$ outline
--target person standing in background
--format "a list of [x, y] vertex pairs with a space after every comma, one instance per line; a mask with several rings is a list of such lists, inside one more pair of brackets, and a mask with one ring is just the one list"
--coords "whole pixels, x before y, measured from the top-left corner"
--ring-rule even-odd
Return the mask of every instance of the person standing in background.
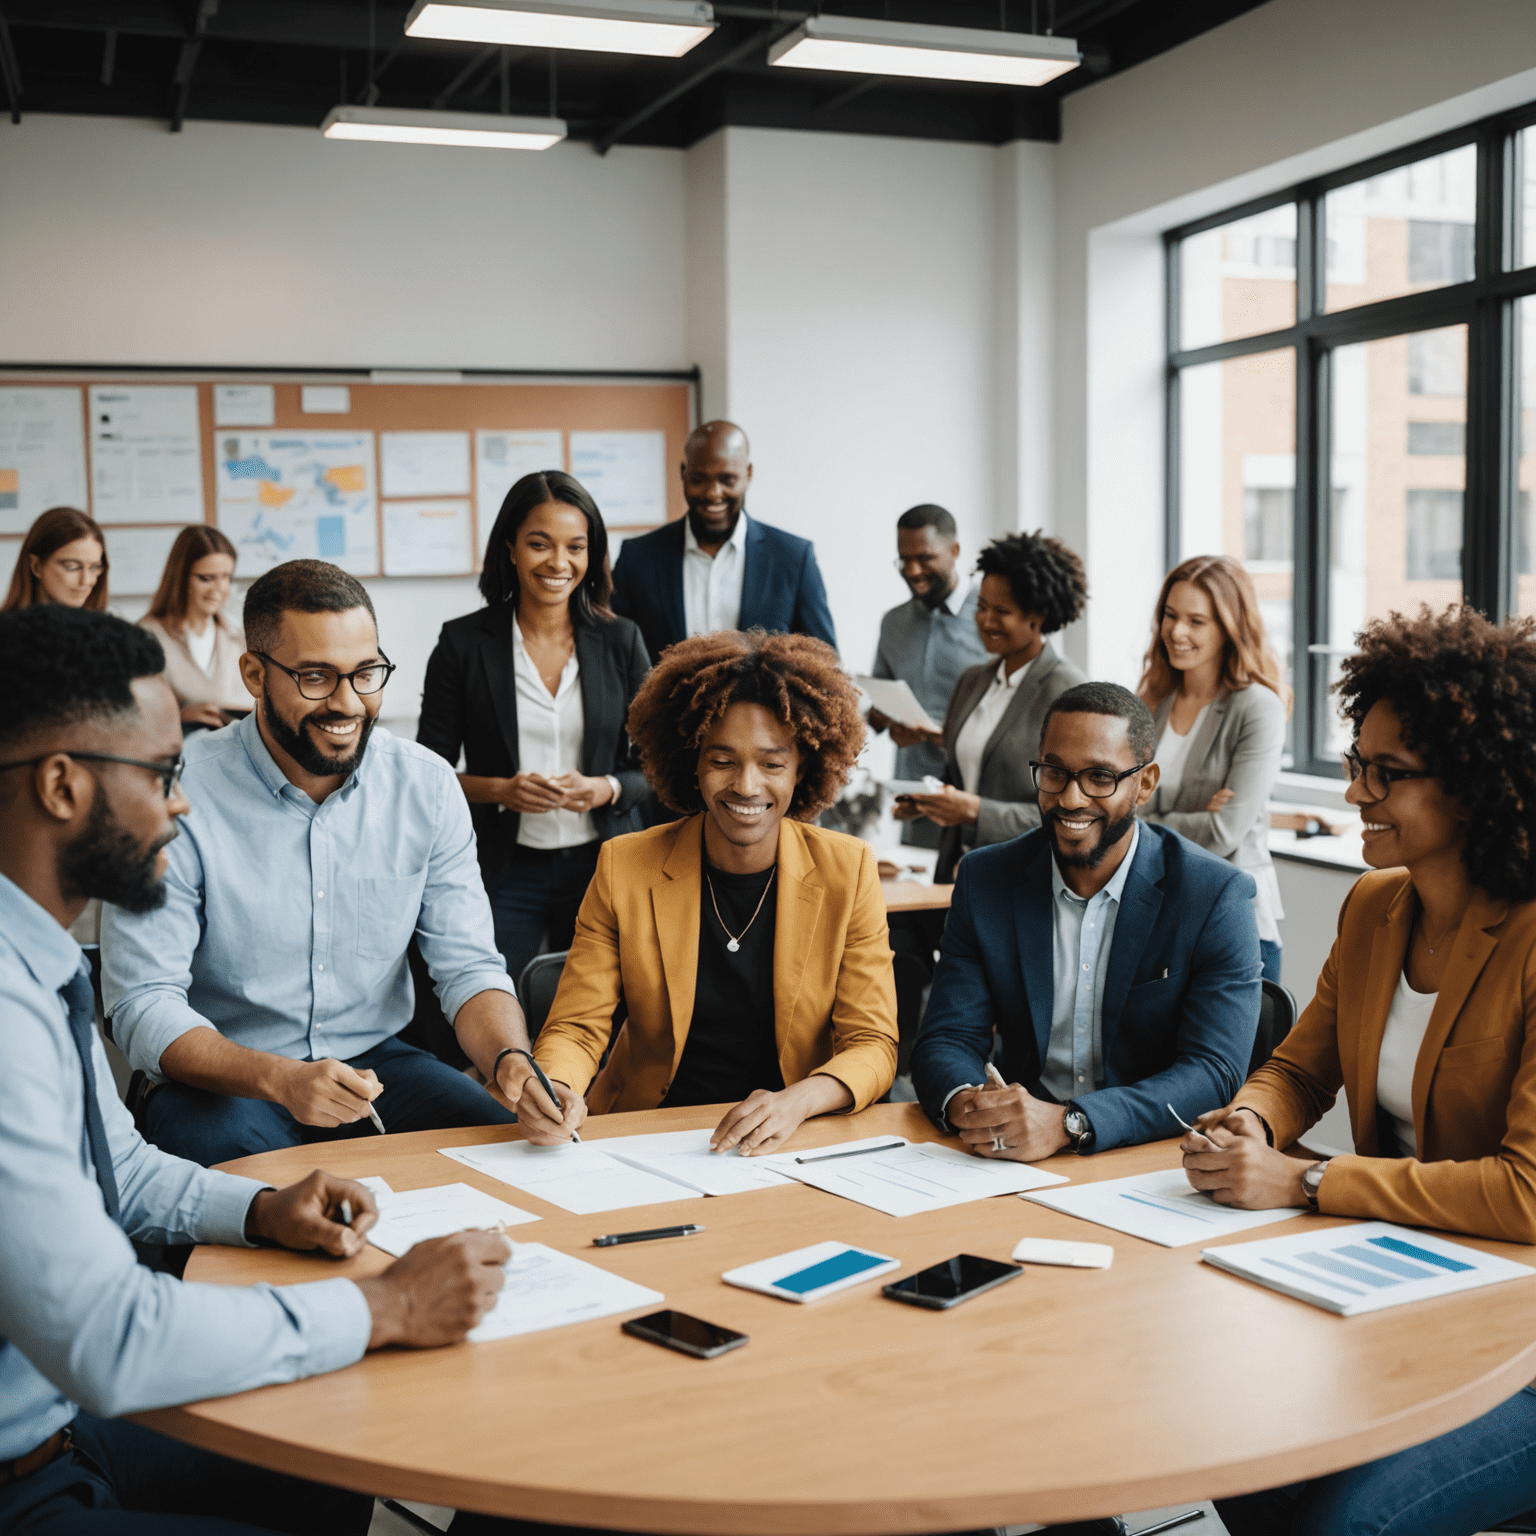
[[[897, 519], [897, 568], [913, 597], [883, 615], [872, 676], [905, 681], [932, 720], [943, 721], [958, 678], [966, 668], [986, 660], [987, 651], [975, 625], [976, 593], [962, 593], [957, 563], [960, 552], [954, 517], [943, 507], [927, 503], [907, 510]], [[896, 747], [895, 778], [906, 780], [943, 776], [946, 761], [939, 732], [928, 733], [895, 723], [873, 708], [867, 719], [874, 732], [888, 730]], [[905, 844], [937, 849], [941, 829], [929, 820], [907, 821], [901, 838]]]
[[173, 544], [149, 611], [140, 623], [160, 640], [166, 655], [166, 677], [180, 708], [184, 732], [207, 728], [216, 729], [249, 712], [252, 703], [240, 675], [239, 660], [245, 649], [244, 632], [223, 615], [237, 561], [235, 547], [225, 534], [209, 524], [193, 524], [182, 529]]
[[1156, 791], [1141, 812], [1142, 819], [1168, 827], [1248, 872], [1257, 885], [1256, 910], [1264, 979], [1280, 982], [1282, 953], [1278, 920], [1285, 915], [1268, 846], [1269, 800], [1280, 769], [1288, 708], [1279, 662], [1267, 635], [1251, 578], [1241, 564], [1228, 555], [1187, 559], [1167, 574], [1160, 593], [1138, 693], [1154, 714], [1161, 777]]
[[515, 980], [547, 935], [551, 951], [568, 949], [602, 841], [640, 827], [637, 808], [648, 792], [625, 733], [625, 717], [651, 665], [637, 626], [608, 610], [611, 589], [605, 525], [592, 496], [569, 474], [554, 470], [524, 476], [509, 490], [489, 538], [480, 586], [488, 607], [445, 624], [426, 673], [417, 740], [456, 766], [463, 748], [466, 770], [459, 775], [474, 821], [481, 868], [491, 900], [496, 942]]
[[836, 648], [835, 631], [812, 542], [747, 517], [745, 504], [753, 470], [746, 432], [732, 422], [716, 421], [699, 426], [688, 438], [681, 470], [687, 516], [625, 542], [613, 571], [613, 608], [638, 624], [651, 658], [658, 658], [667, 647], [693, 635], [752, 628], [810, 635]]
[[108, 564], [102, 530], [92, 518], [76, 509], [60, 506], [41, 513], [26, 534], [17, 557], [7, 595], [0, 611], [8, 611], [44, 603], [98, 611], [106, 608], [108, 592]]

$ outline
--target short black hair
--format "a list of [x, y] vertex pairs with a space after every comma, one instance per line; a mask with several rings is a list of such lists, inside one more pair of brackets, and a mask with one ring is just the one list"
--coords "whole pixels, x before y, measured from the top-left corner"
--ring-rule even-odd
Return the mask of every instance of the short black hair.
[[270, 652], [279, 640], [283, 613], [290, 611], [305, 613], [342, 612], [364, 607], [378, 624], [368, 591], [358, 579], [326, 561], [302, 559], [282, 563], [255, 579], [244, 598], [243, 619], [247, 647], [251, 650]]
[[536, 508], [551, 502], [564, 503], [582, 514], [587, 522], [588, 568], [569, 605], [576, 616], [589, 621], [611, 619], [612, 584], [606, 527], [596, 501], [583, 485], [568, 473], [555, 469], [523, 475], [507, 492], [489, 536], [479, 586], [486, 603], [494, 607], [508, 600], [516, 608], [520, 587], [511, 548], [523, 523]]
[[932, 527], [942, 538], [953, 539], [957, 530], [955, 519], [949, 511], [936, 504], [920, 504], [905, 511], [897, 520], [897, 529], [908, 531], [918, 531]]
[[0, 613], [0, 753], [9, 758], [14, 748], [43, 729], [129, 713], [137, 708], [131, 685], [139, 678], [160, 675], [166, 666], [162, 645], [153, 634], [108, 612], [42, 604]]
[[1049, 707], [1041, 731], [1042, 744], [1052, 716], [1058, 713], [1088, 713], [1116, 717], [1126, 720], [1128, 741], [1135, 759], [1143, 763], [1152, 760], [1156, 744], [1155, 721], [1146, 704], [1134, 693], [1120, 685], [1107, 682], [1090, 681], [1075, 686], [1059, 696]]
[[1032, 534], [1010, 534], [995, 540], [981, 552], [976, 569], [983, 575], [995, 575], [1005, 578], [1021, 611], [1043, 614], [1041, 632], [1050, 635], [1079, 618], [1087, 601], [1086, 574], [1080, 557], [1062, 542], [1038, 530]]

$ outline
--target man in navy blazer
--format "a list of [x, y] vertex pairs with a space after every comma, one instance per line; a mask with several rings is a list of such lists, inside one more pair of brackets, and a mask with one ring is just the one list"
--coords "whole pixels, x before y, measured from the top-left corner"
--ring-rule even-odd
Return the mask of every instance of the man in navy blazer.
[[[912, 1058], [913, 1083], [929, 1116], [983, 1156], [1032, 1162], [1069, 1146], [1082, 1153], [1168, 1137], [1179, 1132], [1170, 1105], [1186, 1120], [1229, 1102], [1246, 1075], [1260, 1010], [1260, 964], [1252, 877], [1182, 837], [1135, 817], [1157, 785], [1152, 716], [1136, 696], [1113, 684], [1085, 683], [1059, 696], [1045, 720], [1035, 774], [1043, 825], [1015, 840], [972, 851], [960, 865], [924, 1024]], [[995, 1029], [1000, 1033], [1004, 1085], [986, 1082]]]
[[741, 427], [719, 420], [698, 427], [689, 437], [681, 470], [687, 515], [642, 536], [625, 540], [613, 570], [613, 608], [638, 624], [651, 657], [692, 634], [751, 627], [811, 635], [836, 648], [835, 631], [812, 542], [748, 518], [744, 509], [752, 471], [748, 441]]

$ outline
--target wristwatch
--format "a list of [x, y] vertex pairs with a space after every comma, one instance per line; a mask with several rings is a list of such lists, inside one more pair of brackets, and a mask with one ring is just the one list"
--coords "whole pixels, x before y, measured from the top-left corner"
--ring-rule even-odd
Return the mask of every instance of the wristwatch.
[[1066, 1108], [1063, 1127], [1073, 1150], [1080, 1155], [1085, 1155], [1093, 1150], [1095, 1135], [1092, 1125], [1085, 1113], [1073, 1103], [1069, 1103]]
[[1302, 1177], [1303, 1188], [1312, 1209], [1319, 1210], [1319, 1192], [1322, 1181], [1329, 1163], [1329, 1159], [1323, 1159], [1304, 1170]]

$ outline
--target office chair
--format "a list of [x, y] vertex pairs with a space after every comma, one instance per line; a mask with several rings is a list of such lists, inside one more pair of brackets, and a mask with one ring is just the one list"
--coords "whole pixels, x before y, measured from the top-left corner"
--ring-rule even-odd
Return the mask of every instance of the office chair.
[[1512, 1533], [1512, 1536], [1530, 1536], [1530, 1533], [1536, 1533], [1536, 1509], [1532, 1509], [1510, 1519], [1484, 1528], [1488, 1533]]
[[417, 939], [413, 936], [407, 948], [407, 960], [414, 988], [415, 1000], [412, 1018], [398, 1036], [401, 1040], [427, 1052], [459, 1071], [464, 1071], [472, 1064], [462, 1049], [452, 1026], [442, 1011]]
[[1262, 983], [1261, 1009], [1255, 1041], [1248, 1068], [1249, 1076], [1266, 1062], [1294, 1026], [1299, 1016], [1299, 1009], [1294, 995], [1282, 984], [1265, 979]]
[[537, 955], [525, 965], [517, 984], [517, 990], [525, 1015], [530, 1043], [536, 1039], [547, 1017], [555, 996], [569, 950]]

